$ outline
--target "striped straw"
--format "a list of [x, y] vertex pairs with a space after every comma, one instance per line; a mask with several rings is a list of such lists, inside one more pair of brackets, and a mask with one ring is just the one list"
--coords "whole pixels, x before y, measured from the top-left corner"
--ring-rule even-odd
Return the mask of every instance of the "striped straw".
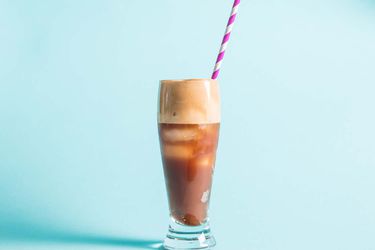
[[234, 0], [234, 2], [229, 20], [228, 21], [224, 37], [222, 41], [219, 53], [216, 62], [215, 66], [214, 71], [211, 78], [215, 80], [218, 76], [220, 71], [221, 66], [228, 43], [231, 33], [234, 23], [238, 11], [238, 7], [240, 3], [240, 0]]

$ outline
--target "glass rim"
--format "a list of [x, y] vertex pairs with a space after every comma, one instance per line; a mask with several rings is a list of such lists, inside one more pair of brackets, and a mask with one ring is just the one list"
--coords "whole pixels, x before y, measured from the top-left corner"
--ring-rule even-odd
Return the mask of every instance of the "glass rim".
[[218, 80], [209, 78], [188, 78], [186, 79], [164, 79], [159, 81], [161, 85], [162, 84], [166, 83], [172, 83], [187, 82], [218, 82]]

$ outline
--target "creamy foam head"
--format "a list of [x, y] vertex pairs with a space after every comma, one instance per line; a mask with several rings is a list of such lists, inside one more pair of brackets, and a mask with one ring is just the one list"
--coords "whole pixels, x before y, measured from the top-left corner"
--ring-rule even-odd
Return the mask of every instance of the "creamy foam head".
[[206, 79], [189, 79], [185, 80], [164, 80], [160, 81], [159, 94], [158, 121], [160, 123], [191, 124], [201, 124], [216, 123], [220, 122], [220, 104], [219, 87], [216, 80]]

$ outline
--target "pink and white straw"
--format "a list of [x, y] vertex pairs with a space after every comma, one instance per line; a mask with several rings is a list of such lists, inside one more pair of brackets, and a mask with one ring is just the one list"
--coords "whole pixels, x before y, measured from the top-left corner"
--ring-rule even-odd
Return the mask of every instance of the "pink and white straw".
[[218, 76], [220, 71], [221, 66], [228, 43], [233, 27], [238, 10], [238, 7], [240, 3], [240, 0], [234, 0], [234, 2], [229, 20], [228, 21], [224, 37], [222, 41], [219, 53], [216, 62], [215, 66], [214, 71], [211, 78], [215, 80]]

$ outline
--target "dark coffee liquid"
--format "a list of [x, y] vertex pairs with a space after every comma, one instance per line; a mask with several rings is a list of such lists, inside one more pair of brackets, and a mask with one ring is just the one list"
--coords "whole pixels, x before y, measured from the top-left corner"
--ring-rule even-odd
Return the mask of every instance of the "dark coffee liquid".
[[159, 135], [166, 183], [171, 214], [175, 220], [186, 225], [195, 226], [202, 224], [206, 220], [212, 181], [212, 178], [215, 162], [220, 123], [210, 124], [175, 124], [161, 123], [159, 126]]

